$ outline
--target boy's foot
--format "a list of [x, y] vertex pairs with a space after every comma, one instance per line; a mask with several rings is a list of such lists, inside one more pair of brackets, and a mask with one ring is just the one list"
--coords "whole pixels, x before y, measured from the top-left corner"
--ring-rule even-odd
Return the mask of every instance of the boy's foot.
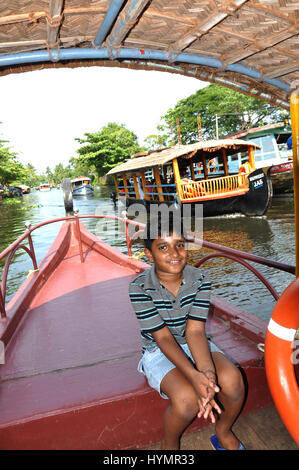
[[[216, 433], [215, 435], [211, 436], [210, 440], [212, 447], [216, 450], [232, 450], [234, 449], [229, 449], [222, 447], [218, 440], [217, 435], [216, 437]], [[237, 449], [234, 450], [245, 450], [245, 448], [241, 442], [239, 442], [239, 445]]]

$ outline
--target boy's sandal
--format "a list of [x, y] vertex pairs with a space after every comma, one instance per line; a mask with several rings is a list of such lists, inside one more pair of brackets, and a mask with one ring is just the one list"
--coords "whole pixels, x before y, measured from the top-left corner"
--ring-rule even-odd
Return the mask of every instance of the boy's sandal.
[[[224, 448], [220, 445], [220, 444], [216, 435], [216, 434], [212, 436], [211, 436], [210, 440], [212, 447], [216, 450], [228, 450]], [[245, 450], [245, 449], [244, 445], [240, 442], [237, 450]]]

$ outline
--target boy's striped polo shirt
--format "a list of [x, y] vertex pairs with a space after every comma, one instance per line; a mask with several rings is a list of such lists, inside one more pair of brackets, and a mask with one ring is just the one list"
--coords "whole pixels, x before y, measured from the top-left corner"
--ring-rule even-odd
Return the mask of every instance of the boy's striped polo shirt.
[[181, 344], [186, 343], [185, 335], [186, 323], [188, 318], [205, 322], [209, 313], [211, 285], [201, 270], [192, 266], [186, 265], [183, 271], [183, 280], [178, 293], [176, 297], [160, 284], [155, 272], [155, 265], [138, 276], [130, 283], [129, 292], [130, 299], [140, 325], [143, 351], [149, 349], [156, 347], [156, 343], [152, 335], [153, 332], [167, 326], [175, 338], [177, 342]]

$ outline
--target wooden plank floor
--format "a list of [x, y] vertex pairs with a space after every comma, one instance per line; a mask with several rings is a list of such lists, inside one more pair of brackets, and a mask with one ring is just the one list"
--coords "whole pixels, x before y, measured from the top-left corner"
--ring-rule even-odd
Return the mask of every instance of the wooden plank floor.
[[[241, 415], [233, 427], [233, 431], [243, 443], [247, 450], [299, 450], [299, 448], [289, 434], [281, 420], [274, 406], [272, 405], [266, 407], [245, 415]], [[214, 432], [214, 426], [208, 426], [200, 430], [184, 434], [181, 441], [181, 450], [211, 450], [210, 437]], [[159, 444], [147, 448], [144, 450], [154, 450], [159, 449]]]

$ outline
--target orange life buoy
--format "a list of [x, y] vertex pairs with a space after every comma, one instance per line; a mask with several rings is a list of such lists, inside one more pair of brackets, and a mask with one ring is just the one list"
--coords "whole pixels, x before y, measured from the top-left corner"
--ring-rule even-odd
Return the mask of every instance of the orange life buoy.
[[289, 432], [299, 446], [299, 390], [295, 372], [294, 366], [299, 364], [299, 341], [295, 338], [298, 333], [299, 319], [299, 311], [298, 307], [299, 297], [299, 277], [288, 286], [279, 299], [273, 311], [271, 319], [268, 325], [265, 342], [265, 363], [267, 379], [272, 397], [279, 414]]

